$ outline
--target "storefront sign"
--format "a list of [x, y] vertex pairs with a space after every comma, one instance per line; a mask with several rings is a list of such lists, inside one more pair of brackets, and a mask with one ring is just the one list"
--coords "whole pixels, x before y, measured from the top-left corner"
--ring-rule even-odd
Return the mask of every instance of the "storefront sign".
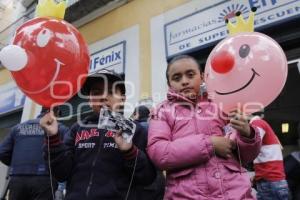
[[96, 52], [91, 55], [90, 66], [90, 73], [103, 69], [113, 70], [117, 73], [124, 73], [125, 71], [125, 67], [126, 47], [126, 41], [122, 41], [118, 43], [100, 50]]
[[124, 109], [125, 116], [130, 116], [133, 111], [134, 107], [138, 101], [140, 96], [140, 53], [139, 34], [139, 25], [135, 25], [126, 29], [111, 35], [110, 36], [97, 41], [89, 45], [89, 50], [91, 54], [90, 70], [90, 74], [99, 70], [104, 69], [114, 70], [115, 72], [123, 75], [125, 79], [126, 92], [126, 96], [125, 111]]
[[23, 107], [25, 100], [25, 96], [19, 89], [16, 85], [10, 83], [0, 87], [0, 97], [1, 95], [0, 102], [0, 115], [10, 112]]
[[287, 21], [300, 16], [300, 0], [251, 0], [231, 1], [225, 0], [227, 1], [219, 1], [219, 3], [214, 3], [217, 1], [212, 1], [211, 5], [205, 7], [196, 11], [190, 14], [170, 22], [164, 25], [164, 34], [165, 40], [166, 56], [170, 57], [180, 53], [191, 51], [204, 47], [210, 43], [217, 41], [227, 36], [227, 30], [225, 24], [224, 19], [228, 19], [234, 22], [234, 16], [237, 11], [241, 11], [246, 18], [247, 18], [251, 7], [257, 7], [257, 10], [255, 20], [255, 28], [270, 26], [276, 26], [276, 24]]

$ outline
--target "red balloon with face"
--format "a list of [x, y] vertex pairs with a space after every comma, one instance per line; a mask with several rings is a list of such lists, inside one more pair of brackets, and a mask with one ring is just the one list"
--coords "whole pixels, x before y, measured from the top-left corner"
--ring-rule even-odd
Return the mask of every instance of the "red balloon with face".
[[70, 24], [60, 19], [42, 17], [44, 18], [36, 18], [28, 21], [18, 28], [12, 43], [26, 50], [24, 55], [18, 59], [25, 59], [24, 66], [19, 66], [18, 71], [12, 71], [12, 75], [20, 89], [29, 97], [39, 104], [48, 107], [55, 104], [62, 104], [78, 92], [84, 82], [88, 72], [89, 66], [89, 54], [87, 46], [83, 38], [77, 29]]

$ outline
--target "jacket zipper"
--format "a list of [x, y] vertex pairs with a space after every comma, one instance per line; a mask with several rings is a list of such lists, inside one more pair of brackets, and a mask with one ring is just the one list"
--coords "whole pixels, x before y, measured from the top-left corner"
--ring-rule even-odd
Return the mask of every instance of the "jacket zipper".
[[86, 190], [86, 196], [88, 199], [90, 192], [93, 182], [94, 174], [93, 168], [94, 169], [98, 159], [98, 157], [101, 161], [101, 157], [100, 155], [101, 149], [103, 145], [104, 136], [100, 134], [99, 135], [99, 144], [97, 152], [93, 160], [91, 168], [91, 173], [89, 178], [89, 182]]
[[[193, 121], [194, 121], [195, 130], [197, 131], [196, 134], [200, 134], [199, 131], [197, 121], [197, 116], [196, 118], [197, 112], [198, 111], [194, 111]], [[206, 177], [204, 178], [206, 178], [207, 186], [208, 194], [210, 194], [210, 189], [207, 178], [207, 171], [205, 166]], [[197, 110], [197, 103], [195, 107]]]

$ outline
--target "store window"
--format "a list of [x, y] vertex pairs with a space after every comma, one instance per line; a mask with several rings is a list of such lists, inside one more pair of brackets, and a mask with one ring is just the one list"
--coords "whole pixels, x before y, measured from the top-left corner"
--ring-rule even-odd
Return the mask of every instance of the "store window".
[[12, 81], [11, 83], [5, 84], [0, 86], [0, 97], [1, 95], [0, 104], [0, 141], [8, 133], [9, 129], [21, 121], [22, 111], [25, 100], [25, 96], [17, 87]]
[[281, 93], [265, 110], [265, 118], [270, 124], [274, 130], [281, 141], [282, 145], [291, 146], [297, 147], [299, 138], [298, 128], [300, 120], [300, 98], [299, 87], [297, 87], [300, 83], [300, 72], [298, 68], [298, 62], [291, 62], [289, 65], [288, 77], [285, 85]]

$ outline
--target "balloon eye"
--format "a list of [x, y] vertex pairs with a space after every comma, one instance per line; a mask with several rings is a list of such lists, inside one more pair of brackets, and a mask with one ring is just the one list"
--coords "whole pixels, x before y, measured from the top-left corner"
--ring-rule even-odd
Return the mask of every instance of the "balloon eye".
[[244, 44], [240, 47], [239, 52], [239, 54], [241, 58], [245, 58], [247, 55], [248, 57], [248, 55], [250, 51], [250, 46], [246, 44]]
[[50, 40], [52, 35], [50, 30], [46, 29], [43, 29], [37, 36], [37, 45], [40, 47], [45, 47], [48, 43]]

